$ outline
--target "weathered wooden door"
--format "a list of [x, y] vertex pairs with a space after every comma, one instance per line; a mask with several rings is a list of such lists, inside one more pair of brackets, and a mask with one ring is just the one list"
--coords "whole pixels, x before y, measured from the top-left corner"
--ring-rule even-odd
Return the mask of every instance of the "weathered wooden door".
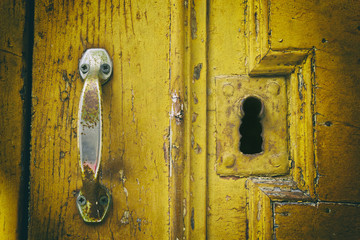
[[[19, 1], [1, 3], [1, 48], [0, 52], [1, 116], [0, 232], [3, 239], [111, 239], [360, 239], [360, 136], [359, 131], [360, 4], [355, 1], [268, 1], [262, 0], [200, 1], [62, 1], [50, 0], [23, 3]], [[88, 48], [105, 48], [112, 59], [113, 73], [110, 81], [102, 87], [103, 121], [101, 168], [99, 172], [100, 183], [108, 188], [112, 197], [110, 210], [102, 223], [90, 224], [84, 222], [76, 207], [76, 199], [83, 184], [77, 143], [79, 102], [83, 84], [79, 72], [79, 60]]]

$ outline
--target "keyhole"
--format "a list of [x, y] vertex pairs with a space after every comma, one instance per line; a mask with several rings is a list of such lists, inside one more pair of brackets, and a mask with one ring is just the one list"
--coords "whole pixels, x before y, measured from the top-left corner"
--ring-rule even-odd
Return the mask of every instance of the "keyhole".
[[240, 144], [240, 151], [244, 154], [254, 154], [263, 152], [262, 145], [263, 141], [262, 134], [262, 130], [261, 117], [263, 110], [263, 105], [260, 99], [253, 97], [248, 97], [243, 101], [242, 106], [243, 116], [241, 120], [242, 122], [239, 130], [241, 135]]

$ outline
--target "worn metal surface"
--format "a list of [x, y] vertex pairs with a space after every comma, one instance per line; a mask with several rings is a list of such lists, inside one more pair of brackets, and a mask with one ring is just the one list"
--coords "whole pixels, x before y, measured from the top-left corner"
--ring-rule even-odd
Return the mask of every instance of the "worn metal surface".
[[77, 207], [84, 221], [92, 223], [103, 221], [109, 209], [111, 201], [111, 196], [109, 190], [99, 182], [98, 174], [101, 162], [102, 144], [102, 111], [101, 84], [105, 84], [109, 80], [112, 73], [112, 61], [105, 49], [97, 49], [95, 48], [86, 50], [79, 62], [79, 70], [81, 78], [84, 80], [84, 86], [80, 97], [78, 117], [78, 143], [80, 155], [80, 164], [82, 175], [82, 179], [83, 185], [77, 197], [76, 201]]
[[[216, 86], [216, 153], [217, 161], [216, 172], [222, 176], [238, 176], [242, 177], [251, 176], [265, 176], [284, 175], [288, 173], [290, 165], [288, 159], [288, 133], [287, 112], [288, 112], [286, 80], [284, 77], [271, 78], [251, 78], [247, 76], [224, 76], [215, 78]], [[259, 118], [259, 130], [254, 129], [253, 124], [254, 120], [247, 126], [243, 126], [245, 113], [243, 108], [244, 102], [248, 97], [257, 97], [262, 103], [262, 107]], [[246, 140], [247, 135], [241, 134], [241, 127], [248, 128], [253, 128], [249, 131], [258, 131], [261, 139], [261, 151], [258, 153], [245, 153], [241, 151], [240, 146], [241, 142]], [[254, 138], [251, 134], [250, 142]], [[252, 105], [250, 107], [254, 108], [256, 106]]]

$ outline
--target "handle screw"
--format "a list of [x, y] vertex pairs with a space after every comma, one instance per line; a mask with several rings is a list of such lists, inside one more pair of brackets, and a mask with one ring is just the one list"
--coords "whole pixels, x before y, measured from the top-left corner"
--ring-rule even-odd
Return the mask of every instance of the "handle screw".
[[77, 202], [80, 206], [84, 206], [86, 203], [86, 199], [83, 195], [79, 195], [78, 199], [77, 197]]
[[100, 70], [105, 74], [111, 73], [110, 72], [110, 65], [106, 63], [105, 63], [100, 66]]
[[85, 74], [89, 71], [90, 67], [89, 64], [82, 64], [80, 68], [82, 73]]
[[101, 197], [99, 202], [100, 202], [101, 205], [106, 206], [108, 203], [108, 197], [105, 195]]

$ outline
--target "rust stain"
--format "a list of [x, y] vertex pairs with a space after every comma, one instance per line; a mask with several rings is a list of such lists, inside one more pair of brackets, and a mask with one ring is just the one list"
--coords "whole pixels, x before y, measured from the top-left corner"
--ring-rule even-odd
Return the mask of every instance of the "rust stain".
[[191, 132], [191, 147], [194, 148], [195, 142], [195, 138], [193, 132]]
[[197, 27], [196, 12], [194, 8], [194, 6], [192, 6], [191, 11], [190, 21], [191, 31], [191, 35], [192, 39], [196, 39], [197, 37]]
[[92, 222], [97, 222], [98, 220], [103, 218], [106, 213], [108, 206], [108, 202], [105, 204], [101, 204], [101, 198], [105, 196], [109, 196], [105, 187], [103, 186], [97, 181], [92, 178], [94, 174], [89, 167], [85, 165], [84, 168], [84, 173], [85, 177], [83, 182], [83, 186], [79, 194], [85, 197], [87, 203], [82, 206], [78, 206], [82, 216], [86, 220]]
[[192, 115], [192, 123], [196, 122], [198, 115], [198, 114], [194, 112]]
[[81, 124], [88, 128], [92, 128], [96, 127], [100, 120], [99, 118], [100, 114], [99, 103], [99, 97], [97, 93], [97, 87], [96, 81], [88, 83], [84, 92], [84, 102], [82, 111], [81, 118], [82, 119]]
[[196, 148], [195, 146], [194, 150], [196, 154], [200, 154], [202, 151], [202, 149], [199, 144], [196, 144]]
[[302, 73], [302, 69], [300, 67], [299, 72], [297, 75], [298, 79], [298, 86], [299, 98], [302, 102], [303, 98], [303, 89], [306, 89]]
[[194, 81], [199, 79], [200, 78], [200, 74], [202, 69], [202, 63], [197, 64], [194, 68], [193, 77], [193, 84], [194, 82]]

